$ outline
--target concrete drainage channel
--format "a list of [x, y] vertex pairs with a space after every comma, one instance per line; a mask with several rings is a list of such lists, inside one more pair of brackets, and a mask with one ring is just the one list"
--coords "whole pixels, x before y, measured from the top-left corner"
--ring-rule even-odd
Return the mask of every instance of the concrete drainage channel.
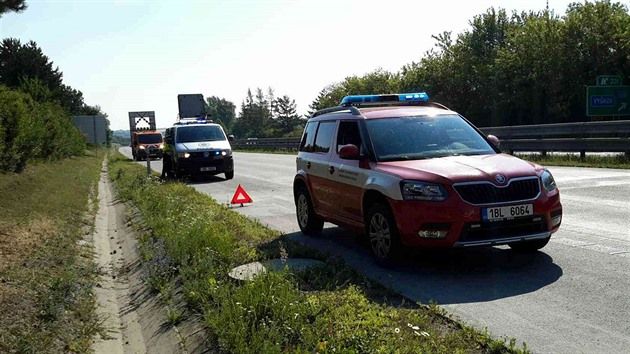
[[[193, 321], [185, 321], [175, 326], [168, 323], [166, 308], [160, 300], [158, 295], [153, 294], [141, 277], [142, 267], [138, 253], [138, 246], [135, 233], [127, 216], [125, 205], [115, 200], [112, 186], [107, 173], [107, 161], [104, 161], [98, 186], [98, 210], [95, 222], [95, 231], [83, 242], [92, 244], [95, 252], [95, 261], [102, 272], [101, 279], [94, 291], [98, 303], [97, 314], [102, 320], [107, 332], [107, 336], [95, 338], [93, 349], [96, 354], [125, 353], [185, 353], [208, 352], [207, 336], [201, 325]], [[233, 269], [228, 275], [236, 280], [251, 281], [257, 276], [268, 272], [288, 270], [301, 270], [314, 266], [323, 265], [322, 261], [300, 258], [266, 260], [242, 265]]]
[[96, 354], [125, 353], [190, 353], [204, 351], [206, 337], [200, 325], [191, 321], [185, 321], [176, 326], [168, 325], [166, 309], [157, 295], [153, 294], [141, 278], [142, 267], [137, 253], [138, 247], [135, 234], [131, 227], [131, 222], [127, 222], [125, 206], [114, 199], [110, 182], [107, 173], [107, 160], [104, 161], [98, 188], [98, 210], [95, 223], [95, 231], [86, 241], [91, 242], [95, 251], [95, 261], [103, 272], [100, 280], [94, 291], [98, 303], [97, 313], [102, 319], [107, 330], [107, 337], [96, 337], [93, 349]]

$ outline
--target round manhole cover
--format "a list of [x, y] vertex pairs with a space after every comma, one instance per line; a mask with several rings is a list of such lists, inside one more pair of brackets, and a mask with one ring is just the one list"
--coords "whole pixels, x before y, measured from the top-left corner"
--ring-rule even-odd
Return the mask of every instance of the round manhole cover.
[[325, 264], [324, 262], [312, 259], [296, 258], [289, 258], [285, 260], [279, 259], [274, 259], [254, 262], [236, 267], [230, 271], [229, 276], [235, 279], [242, 280], [252, 280], [257, 275], [266, 273], [268, 271], [274, 271], [283, 270], [285, 266], [293, 270], [301, 270], [313, 266]]

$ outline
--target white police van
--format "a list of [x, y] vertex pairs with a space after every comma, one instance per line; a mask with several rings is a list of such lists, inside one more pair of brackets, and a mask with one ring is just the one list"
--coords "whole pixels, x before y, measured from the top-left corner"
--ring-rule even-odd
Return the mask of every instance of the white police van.
[[162, 177], [167, 178], [179, 178], [184, 176], [225, 174], [227, 180], [234, 178], [234, 164], [230, 142], [234, 136], [227, 136], [220, 125], [204, 118], [187, 118], [181, 119], [165, 131]]

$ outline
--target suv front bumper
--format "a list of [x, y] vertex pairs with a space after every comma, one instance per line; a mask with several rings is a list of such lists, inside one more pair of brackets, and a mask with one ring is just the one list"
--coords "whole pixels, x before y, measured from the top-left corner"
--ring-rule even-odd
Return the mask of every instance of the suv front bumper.
[[[481, 246], [491, 246], [546, 238], [559, 229], [560, 221], [554, 222], [563, 213], [558, 192], [548, 196], [543, 194], [529, 203], [533, 204], [534, 215], [525, 217], [499, 221], [482, 221], [481, 207], [471, 205], [453, 197], [444, 202], [428, 202], [389, 200], [398, 228], [402, 244], [408, 246], [432, 247], [439, 248]], [[419, 236], [419, 231], [427, 229], [442, 230], [449, 230], [444, 238], [428, 238]]]

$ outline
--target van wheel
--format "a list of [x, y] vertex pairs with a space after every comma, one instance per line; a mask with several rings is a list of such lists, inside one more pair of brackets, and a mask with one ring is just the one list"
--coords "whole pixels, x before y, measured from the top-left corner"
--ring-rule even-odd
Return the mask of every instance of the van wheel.
[[230, 180], [233, 179], [234, 175], [234, 171], [228, 171], [230, 172], [225, 172], [225, 176], [226, 180]]
[[315, 214], [309, 193], [305, 187], [298, 187], [295, 196], [297, 220], [301, 231], [307, 235], [316, 235], [320, 233], [323, 228], [324, 221], [319, 216]]
[[371, 206], [368, 211], [365, 224], [365, 231], [369, 241], [371, 250], [376, 263], [381, 266], [391, 266], [396, 259], [400, 255], [401, 245], [397, 225], [389, 207], [382, 204], [378, 203]]
[[518, 252], [528, 253], [535, 252], [540, 249], [546, 246], [550, 239], [550, 235], [548, 238], [538, 240], [526, 241], [515, 243], [508, 244], [513, 251]]

